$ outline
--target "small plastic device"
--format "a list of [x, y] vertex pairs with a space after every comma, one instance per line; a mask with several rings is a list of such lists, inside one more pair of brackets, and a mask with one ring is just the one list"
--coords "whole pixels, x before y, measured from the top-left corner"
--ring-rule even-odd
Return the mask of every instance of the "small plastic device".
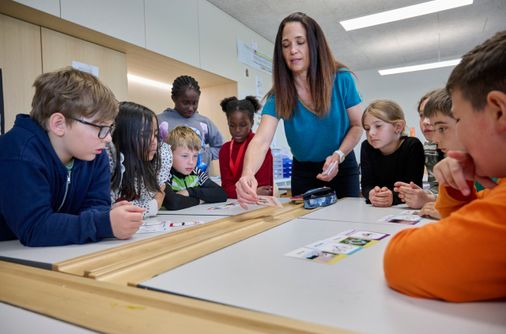
[[336, 203], [337, 199], [336, 194], [334, 190], [328, 187], [323, 187], [319, 188], [312, 189], [304, 193], [302, 197], [304, 201], [304, 209], [313, 209], [319, 207], [324, 207]]

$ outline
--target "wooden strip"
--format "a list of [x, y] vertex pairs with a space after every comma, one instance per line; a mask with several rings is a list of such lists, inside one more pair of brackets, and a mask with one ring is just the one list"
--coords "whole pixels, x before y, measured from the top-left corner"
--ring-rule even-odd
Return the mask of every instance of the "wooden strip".
[[[130, 252], [130, 257], [124, 259], [116, 258], [114, 262], [109, 261], [103, 266], [86, 271], [85, 275], [95, 278], [107, 272], [109, 272], [145, 261], [155, 257], [161, 256], [184, 249], [186, 247], [201, 243], [245, 228], [253, 224], [262, 223], [261, 217], [270, 217], [261, 211], [254, 216], [249, 212], [245, 215], [224, 218], [204, 225], [194, 227], [194, 229], [180, 230], [178, 234], [168, 234], [159, 236], [157, 240], [151, 239], [146, 240], [142, 245], [141, 249], [132, 250], [138, 247], [134, 243], [127, 246], [130, 250], [134, 251], [136, 256], [132, 257]], [[288, 210], [285, 208], [282, 213]], [[148, 248], [151, 252], [146, 252]], [[278, 211], [277, 215], [282, 214]], [[293, 210], [289, 208], [290, 212]]]
[[269, 207], [222, 219], [209, 223], [173, 233], [166, 234], [132, 243], [122, 246], [54, 264], [54, 270], [121, 284], [135, 285], [156, 275], [215, 251], [223, 248], [286, 222], [307, 213], [301, 205], [285, 204], [284, 208], [275, 208]]
[[[162, 256], [153, 257], [141, 262], [134, 266], [125, 267], [118, 270], [105, 273], [96, 279], [104, 280], [121, 284], [125, 282], [130, 285], [135, 285], [159, 274], [196, 259], [262, 232], [266, 230], [266, 225], [263, 220], [255, 224], [251, 224], [237, 231], [206, 240], [166, 254]], [[297, 216], [289, 216], [283, 221], [273, 222], [269, 228], [283, 223], [296, 217]]]
[[[261, 214], [256, 217], [249, 213], [245, 216], [229, 217], [224, 219], [203, 230], [195, 229], [193, 234], [181, 234], [177, 239], [185, 238], [181, 240], [175, 240], [169, 235], [165, 235], [165, 238], [156, 241], [156, 244], [143, 245], [142, 249], [136, 249], [135, 253], [139, 256], [129, 256], [130, 260], [118, 265], [113, 261], [107, 266], [85, 270], [89, 276], [99, 280], [104, 280], [121, 284], [137, 284], [158, 274], [227, 246], [278, 225], [299, 215], [295, 209], [276, 211], [276, 220], [270, 215]], [[291, 214], [287, 217], [285, 213]]]
[[[53, 270], [62, 271], [78, 275], [84, 275], [85, 268], [93, 267], [98, 268], [114, 262], [128, 261], [127, 255], [141, 256], [143, 252], [149, 250], [151, 246], [156, 248], [158, 243], [164, 242], [169, 235], [165, 234], [152, 238], [145, 239], [132, 243], [130, 243], [103, 251], [92, 253], [72, 259], [53, 264]], [[228, 219], [222, 219], [202, 225], [198, 225], [191, 228], [174, 232], [170, 234], [170, 243], [166, 242], [167, 246], [171, 246], [175, 243], [192, 238], [196, 235], [211, 233], [215, 230], [218, 230], [213, 233], [225, 232], [229, 230], [227, 225], [234, 226], [235, 224]], [[251, 211], [245, 214], [236, 216], [235, 220], [240, 220], [242, 215], [242, 221], [251, 218]], [[133, 251], [137, 248], [143, 248], [137, 254]], [[216, 225], [220, 225], [220, 228], [216, 228]], [[261, 211], [254, 211], [258, 214]], [[237, 225], [237, 228], [241, 226]]]
[[0, 300], [4, 302], [100, 332], [117, 333], [235, 333], [297, 333], [350, 333], [346, 331], [286, 318], [173, 295], [97, 281], [71, 275], [0, 261]]

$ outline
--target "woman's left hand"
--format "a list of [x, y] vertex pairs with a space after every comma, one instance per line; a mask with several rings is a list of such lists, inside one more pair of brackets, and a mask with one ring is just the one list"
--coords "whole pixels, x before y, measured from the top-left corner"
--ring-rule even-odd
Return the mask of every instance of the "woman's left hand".
[[322, 172], [317, 175], [316, 178], [323, 181], [328, 182], [330, 182], [337, 174], [339, 170], [339, 157], [337, 154], [333, 154], [327, 157], [322, 169]]

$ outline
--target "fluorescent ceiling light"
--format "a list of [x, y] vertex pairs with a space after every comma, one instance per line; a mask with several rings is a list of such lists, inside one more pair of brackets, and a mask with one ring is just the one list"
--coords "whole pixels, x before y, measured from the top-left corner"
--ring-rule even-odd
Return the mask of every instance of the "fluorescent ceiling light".
[[437, 62], [417, 65], [393, 68], [380, 70], [378, 71], [380, 75], [388, 75], [402, 73], [418, 71], [439, 68], [453, 66], [457, 65], [461, 61], [461, 57], [457, 59], [455, 59]]
[[348, 31], [373, 26], [405, 19], [437, 12], [459, 7], [472, 4], [474, 0], [435, 0], [387, 11], [343, 21], [339, 22], [347, 32]]
[[162, 82], [153, 80], [138, 76], [129, 73], [127, 74], [128, 80], [129, 81], [130, 81], [145, 85], [158, 88], [167, 90], [171, 90], [173, 85]]

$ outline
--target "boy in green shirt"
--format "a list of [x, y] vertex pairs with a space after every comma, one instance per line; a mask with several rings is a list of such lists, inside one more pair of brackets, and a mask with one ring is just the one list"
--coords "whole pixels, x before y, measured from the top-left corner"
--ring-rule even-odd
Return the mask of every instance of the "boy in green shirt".
[[201, 141], [198, 135], [191, 128], [184, 126], [178, 126], [171, 131], [166, 141], [171, 146], [173, 157], [173, 163], [170, 176], [165, 189], [165, 196], [163, 206], [168, 210], [178, 210], [197, 205], [204, 202], [209, 203], [223, 202], [227, 200], [227, 196], [224, 190], [210, 179], [207, 173], [196, 167], [199, 152], [201, 148]]

